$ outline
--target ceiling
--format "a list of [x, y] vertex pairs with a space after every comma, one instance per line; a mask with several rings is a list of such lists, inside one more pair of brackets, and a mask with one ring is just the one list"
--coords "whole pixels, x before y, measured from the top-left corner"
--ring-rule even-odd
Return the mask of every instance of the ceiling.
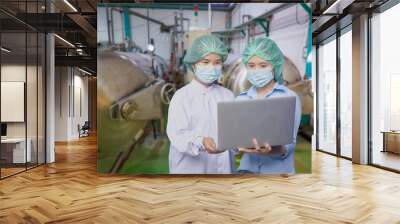
[[315, 0], [312, 7], [313, 11], [312, 21], [313, 43], [315, 44], [333, 35], [336, 31], [336, 29], [341, 29], [348, 25], [352, 23], [352, 18], [360, 15], [369, 11], [374, 12], [378, 8], [388, 2], [390, 0]]
[[44, 46], [36, 44], [36, 38], [32, 40], [38, 33], [48, 32], [57, 34], [55, 42], [56, 65], [62, 65], [79, 66], [87, 69], [91, 71], [96, 71], [96, 45], [97, 33], [96, 29], [97, 23], [97, 14], [96, 9], [98, 0], [0, 0], [0, 25], [2, 33], [2, 46], [12, 50], [6, 57], [10, 60], [23, 60], [27, 54], [29, 58], [35, 57], [37, 50]]

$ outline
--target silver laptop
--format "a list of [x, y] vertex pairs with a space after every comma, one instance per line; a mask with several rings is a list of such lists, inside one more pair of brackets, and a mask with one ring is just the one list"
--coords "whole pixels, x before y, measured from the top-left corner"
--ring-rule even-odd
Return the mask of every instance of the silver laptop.
[[292, 96], [290, 97], [276, 97], [267, 99], [251, 100], [244, 100], [229, 102], [219, 102], [217, 106], [217, 132], [218, 130], [217, 148], [222, 151], [233, 148], [241, 147], [254, 148], [252, 140], [255, 137], [260, 145], [267, 142], [272, 146], [289, 144], [293, 142], [293, 136], [295, 109], [296, 98]]

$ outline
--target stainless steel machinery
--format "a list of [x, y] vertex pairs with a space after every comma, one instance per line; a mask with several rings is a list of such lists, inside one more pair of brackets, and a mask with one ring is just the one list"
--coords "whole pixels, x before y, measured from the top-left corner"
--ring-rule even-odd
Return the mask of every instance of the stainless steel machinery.
[[[175, 90], [175, 85], [166, 82], [161, 78], [163, 74], [157, 74], [168, 66], [161, 60], [152, 60], [151, 55], [139, 53], [119, 52], [108, 50], [99, 50], [98, 55], [98, 130], [99, 160], [103, 160], [99, 172], [107, 172], [116, 173], [127, 159], [133, 150], [138, 141], [147, 133], [146, 128], [151, 121], [158, 120], [163, 121], [163, 105], [168, 104]], [[160, 121], [160, 132], [164, 129]]]

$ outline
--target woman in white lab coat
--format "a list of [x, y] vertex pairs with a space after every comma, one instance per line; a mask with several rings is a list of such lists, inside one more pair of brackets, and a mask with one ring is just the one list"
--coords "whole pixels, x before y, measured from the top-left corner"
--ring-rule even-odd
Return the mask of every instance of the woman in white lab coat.
[[217, 102], [234, 100], [234, 96], [231, 91], [215, 83], [221, 75], [222, 62], [226, 59], [228, 52], [222, 41], [212, 35], [204, 35], [194, 40], [191, 47], [187, 52], [184, 58], [184, 63], [194, 74], [194, 79], [188, 84], [177, 91], [172, 98], [169, 108], [168, 115], [167, 134], [170, 140], [169, 163], [169, 172], [172, 174], [231, 174], [234, 170], [233, 155], [229, 150], [224, 152], [218, 152], [215, 141], [217, 137], [216, 119], [217, 117]]
[[246, 47], [242, 56], [243, 62], [246, 66], [247, 74], [247, 78], [253, 86], [247, 91], [240, 94], [236, 100], [259, 99], [289, 96], [296, 96], [295, 116], [293, 139], [291, 144], [276, 146], [272, 146], [267, 143], [261, 142], [257, 142], [257, 139], [253, 139], [254, 148], [250, 149], [244, 148], [238, 150], [244, 153], [240, 162], [239, 173], [283, 174], [295, 174], [294, 161], [294, 149], [296, 142], [297, 132], [300, 124], [301, 114], [301, 103], [299, 98], [296, 93], [279, 83], [282, 79], [282, 73], [284, 61], [283, 54], [275, 42], [265, 36], [264, 38], [258, 38], [252, 42]]

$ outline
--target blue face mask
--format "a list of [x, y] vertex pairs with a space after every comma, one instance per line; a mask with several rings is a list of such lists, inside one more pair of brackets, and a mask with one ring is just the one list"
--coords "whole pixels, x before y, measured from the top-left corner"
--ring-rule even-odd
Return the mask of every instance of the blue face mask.
[[210, 84], [217, 80], [221, 75], [221, 66], [196, 66], [195, 72], [194, 72], [197, 77], [201, 81], [207, 84]]
[[271, 68], [268, 68], [264, 69], [247, 69], [247, 78], [249, 82], [253, 85], [258, 88], [262, 87], [269, 83], [270, 81], [274, 79], [273, 69]]

